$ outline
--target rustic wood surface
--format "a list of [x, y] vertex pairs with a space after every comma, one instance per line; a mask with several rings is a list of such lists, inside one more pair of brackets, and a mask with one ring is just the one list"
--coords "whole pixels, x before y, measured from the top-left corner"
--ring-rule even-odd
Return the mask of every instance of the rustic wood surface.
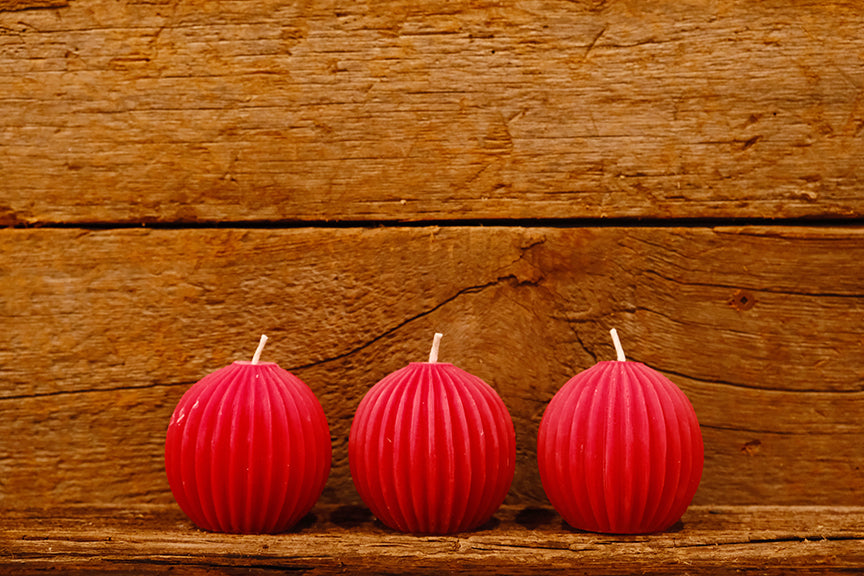
[[303, 574], [559, 574], [563, 573], [680, 575], [685, 574], [853, 574], [864, 567], [864, 508], [732, 507], [692, 507], [677, 526], [668, 532], [643, 536], [611, 536], [576, 531], [563, 524], [559, 516], [549, 508], [505, 507], [491, 521], [476, 531], [446, 537], [425, 537], [399, 534], [379, 524], [363, 506], [318, 507], [291, 533], [270, 536], [217, 534], [198, 531], [174, 506], [155, 506], [126, 509], [113, 508], [42, 510], [23, 510], [5, 514], [0, 523], [0, 571], [23, 575], [49, 572], [99, 574], [187, 574], [191, 575], [296, 573]]
[[[840, 574], [864, 571], [864, 443], [864, 228], [864, 167], [864, 15], [858, 2], [661, 0], [380, 1], [0, 0], [0, 227], [0, 264], [0, 573], [177, 574], [355, 573], [662, 574]], [[518, 447], [516, 477], [505, 507], [480, 531], [449, 537], [415, 537], [387, 531], [359, 504], [347, 467], [347, 431], [362, 394], [382, 376], [426, 355], [433, 331], [445, 332], [440, 356], [482, 377], [498, 390], [514, 417]], [[693, 506], [674, 530], [653, 536], [613, 537], [571, 531], [548, 506], [536, 470], [536, 431], [546, 403], [572, 374], [615, 355], [607, 332], [615, 326], [630, 357], [664, 372], [686, 392], [697, 410], [705, 440], [707, 466]], [[333, 470], [320, 503], [296, 531], [280, 536], [227, 536], [196, 531], [172, 501], [161, 453], [168, 419], [181, 394], [205, 374], [251, 354], [261, 332], [271, 336], [264, 359], [276, 361], [309, 383], [326, 408], [334, 446]]]
[[497, 2], [453, 1], [300, 2], [227, 0], [213, 3], [190, 0], [2, 0], [0, 14], [0, 224], [380, 220], [536, 218], [727, 218], [862, 217], [864, 208], [861, 192], [864, 114], [863, 15], [858, 2], [619, 0]]
[[511, 411], [517, 431], [518, 463], [509, 504], [546, 504], [536, 469], [536, 430], [545, 405], [567, 379], [601, 359], [615, 358], [607, 329], [617, 327], [629, 357], [663, 371], [687, 393], [696, 408], [706, 443], [706, 466], [697, 504], [862, 504], [864, 452], [860, 424], [864, 416], [864, 229], [791, 227], [697, 228], [604, 228], [430, 227], [416, 228], [257, 230], [0, 230], [0, 423], [0, 507], [75, 504], [169, 504], [172, 500], [164, 474], [162, 450], [168, 418], [181, 394], [196, 380], [234, 360], [250, 358], [261, 332], [271, 337], [264, 355], [304, 379], [323, 402], [334, 441], [334, 466], [322, 502], [358, 503], [347, 467], [347, 439], [351, 418], [363, 394], [380, 378], [412, 361], [426, 359], [434, 330], [444, 332], [440, 360], [453, 362], [494, 385]]

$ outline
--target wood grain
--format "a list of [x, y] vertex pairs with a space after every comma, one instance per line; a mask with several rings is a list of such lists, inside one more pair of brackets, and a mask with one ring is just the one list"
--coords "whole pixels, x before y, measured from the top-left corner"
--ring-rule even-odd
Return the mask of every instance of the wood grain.
[[863, 216], [861, 157], [864, 150], [863, 15], [857, 2], [559, 1], [500, 2], [399, 0], [337, 4], [327, 0], [301, 2], [227, 0], [214, 4], [191, 0], [77, 0], [57, 9], [0, 12], [0, 225], [107, 222], [404, 221], [521, 218], [854, 218]]
[[864, 415], [864, 292], [864, 230], [844, 228], [594, 228], [432, 227], [415, 228], [256, 230], [0, 230], [0, 421], [5, 423], [0, 445], [0, 506], [171, 503], [161, 455], [165, 427], [178, 398], [194, 381], [234, 360], [250, 358], [261, 332], [272, 337], [264, 354], [307, 382], [325, 405], [334, 445], [334, 466], [322, 502], [358, 503], [347, 467], [347, 437], [353, 411], [368, 388], [389, 372], [427, 355], [433, 331], [445, 333], [440, 356], [481, 377], [497, 389], [512, 413], [517, 433], [517, 474], [507, 502], [533, 505], [546, 503], [536, 468], [536, 430], [547, 401], [573, 375], [598, 360], [615, 358], [607, 329], [617, 327], [629, 358], [663, 371], [687, 393], [696, 408], [706, 442], [706, 470], [695, 502], [703, 504], [859, 504], [864, 478], [860, 423]]
[[69, 4], [68, 0], [0, 0], [0, 12], [5, 11], [16, 11], [46, 8], [56, 8], [65, 7]]
[[473, 532], [443, 537], [420, 537], [393, 532], [373, 519], [366, 508], [317, 506], [295, 531], [284, 535], [244, 536], [205, 533], [195, 529], [175, 507], [109, 508], [14, 511], [0, 519], [3, 539], [0, 543], [0, 568], [24, 575], [58, 571], [67, 574], [161, 574], [170, 569], [172, 573], [201, 575], [224, 574], [269, 574], [275, 571], [310, 574], [550, 574], [577, 570], [581, 574], [785, 574], [847, 574], [858, 570], [864, 562], [862, 508], [691, 507], [681, 522], [669, 532], [644, 536], [609, 536], [572, 530], [549, 508], [504, 507], [488, 524]]

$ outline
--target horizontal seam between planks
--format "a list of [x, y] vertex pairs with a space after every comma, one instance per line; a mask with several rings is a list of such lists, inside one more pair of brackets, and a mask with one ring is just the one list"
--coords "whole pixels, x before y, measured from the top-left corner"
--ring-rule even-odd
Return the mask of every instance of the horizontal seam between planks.
[[837, 227], [851, 228], [864, 226], [864, 215], [847, 218], [837, 217], [764, 218], [758, 217], [724, 218], [676, 217], [670, 218], [648, 217], [616, 217], [554, 218], [519, 218], [411, 219], [308, 219], [261, 220], [257, 219], [230, 221], [153, 221], [148, 218], [108, 222], [89, 221], [75, 222], [14, 222], [6, 228], [40, 228], [105, 230], [137, 228], [164, 229], [286, 229], [309, 228], [390, 228], [455, 227], [513, 227], [536, 228], [708, 228], [732, 226], [821, 228]]

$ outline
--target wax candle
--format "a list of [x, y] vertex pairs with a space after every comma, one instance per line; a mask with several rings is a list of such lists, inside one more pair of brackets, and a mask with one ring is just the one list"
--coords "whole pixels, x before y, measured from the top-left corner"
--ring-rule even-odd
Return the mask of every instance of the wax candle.
[[572, 527], [606, 533], [649, 533], [667, 529], [678, 521], [692, 500], [700, 481], [703, 468], [703, 441], [694, 409], [683, 392], [665, 376], [641, 363], [627, 361], [614, 328], [612, 334], [618, 361], [603, 361], [570, 379], [551, 400], [541, 420], [538, 438], [538, 462], [542, 485], [552, 505]]
[[260, 362], [260, 356], [267, 338], [263, 335], [251, 362], [237, 361], [204, 377], [182, 396], [170, 420], [165, 442], [165, 466], [171, 490], [179, 506], [196, 525], [206, 530], [236, 533], [276, 533], [289, 529], [309, 511], [321, 494], [330, 470], [331, 446], [329, 430], [322, 407], [309, 387], [294, 375], [271, 362]]
[[412, 533], [445, 534], [474, 529], [489, 520], [503, 501], [513, 479], [515, 464], [515, 432], [509, 412], [495, 390], [479, 378], [449, 363], [437, 363], [441, 334], [435, 334], [428, 363], [412, 363], [382, 379], [367, 392], [356, 411], [349, 435], [349, 462], [352, 478], [360, 496], [376, 517], [387, 526], [400, 531]]

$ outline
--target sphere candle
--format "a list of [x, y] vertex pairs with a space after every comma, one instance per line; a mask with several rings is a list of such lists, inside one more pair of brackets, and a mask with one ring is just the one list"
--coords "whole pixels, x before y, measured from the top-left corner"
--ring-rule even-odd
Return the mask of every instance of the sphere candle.
[[435, 335], [428, 363], [413, 363], [387, 376], [370, 389], [361, 402], [353, 419], [349, 440], [349, 462], [352, 478], [360, 496], [376, 517], [389, 527], [409, 533], [445, 534], [473, 529], [490, 519], [503, 501], [513, 479], [515, 466], [515, 432], [509, 412], [494, 389], [477, 377], [451, 364], [437, 362], [440, 334]]
[[695, 412], [685, 394], [667, 378], [641, 363], [627, 361], [614, 328], [611, 332], [617, 353], [617, 361], [604, 361], [578, 374], [565, 384], [551, 400], [541, 420], [538, 438], [538, 462], [542, 485], [552, 505], [572, 527], [589, 531], [611, 533], [649, 533], [666, 529], [678, 521], [692, 500], [701, 479], [704, 458], [702, 438]]
[[171, 490], [180, 507], [195, 524], [206, 530], [236, 533], [275, 533], [287, 530], [309, 511], [320, 496], [329, 473], [331, 461], [330, 434], [322, 407], [309, 387], [295, 376], [271, 362], [258, 362], [267, 338], [263, 336], [251, 362], [235, 362], [204, 377], [182, 396], [170, 420], [165, 442], [165, 466]]

